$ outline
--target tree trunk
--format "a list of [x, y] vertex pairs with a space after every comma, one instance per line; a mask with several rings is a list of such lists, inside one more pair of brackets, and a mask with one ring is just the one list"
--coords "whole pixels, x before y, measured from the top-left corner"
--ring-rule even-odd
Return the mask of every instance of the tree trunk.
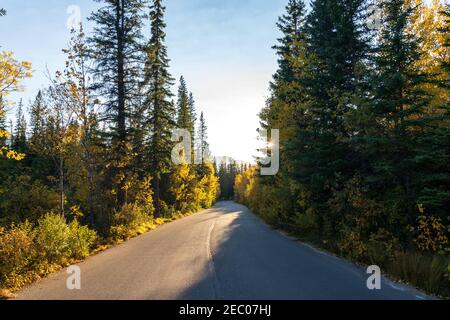
[[[117, 123], [118, 136], [117, 147], [115, 151], [116, 160], [120, 163], [118, 168], [116, 174], [123, 173], [124, 169], [121, 162], [124, 161], [124, 156], [126, 152], [126, 122], [125, 99], [125, 73], [124, 66], [125, 62], [124, 51], [124, 1], [118, 1], [117, 4], [116, 28], [118, 41], [117, 60], [118, 81], [117, 86], [118, 98]], [[117, 199], [119, 208], [123, 207], [126, 203], [125, 183], [125, 179], [122, 177], [117, 187]]]
[[157, 218], [161, 216], [160, 199], [160, 179], [158, 175], [156, 174], [153, 179], [154, 196], [153, 198], [155, 210], [154, 217]]
[[60, 156], [59, 163], [59, 178], [60, 196], [60, 211], [63, 216], [64, 214], [64, 169], [63, 165], [64, 165], [62, 156]]

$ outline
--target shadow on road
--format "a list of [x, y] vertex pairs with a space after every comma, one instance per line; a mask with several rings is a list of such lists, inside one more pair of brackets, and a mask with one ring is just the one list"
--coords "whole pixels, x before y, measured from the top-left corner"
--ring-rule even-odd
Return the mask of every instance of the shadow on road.
[[368, 276], [363, 269], [333, 256], [317, 251], [310, 247], [291, 240], [271, 229], [244, 207], [233, 202], [221, 202], [214, 207], [214, 212], [219, 212], [220, 216], [205, 220], [215, 224], [210, 241], [213, 269], [205, 267], [204, 277], [198, 282], [178, 296], [178, 299], [229, 299], [250, 300], [254, 299], [269, 300], [296, 300], [301, 299], [342, 300], [417, 299], [411, 292], [395, 289], [386, 283], [382, 283], [382, 290], [368, 290], [366, 283]]

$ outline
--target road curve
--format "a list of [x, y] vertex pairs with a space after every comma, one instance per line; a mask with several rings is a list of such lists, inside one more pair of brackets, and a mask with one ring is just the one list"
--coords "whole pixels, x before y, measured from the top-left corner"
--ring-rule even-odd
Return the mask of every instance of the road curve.
[[337, 300], [348, 299], [429, 299], [424, 294], [412, 288], [383, 279], [381, 290], [368, 290], [366, 284], [368, 276], [364, 270], [350, 263], [291, 239], [272, 229], [244, 207], [233, 202], [221, 202], [212, 208], [163, 226], [153, 231], [89, 258], [78, 265], [81, 270], [81, 290], [67, 290], [66, 283], [68, 275], [64, 269], [18, 292], [17, 299], [59, 300], [102, 299], [108, 300], [151, 299], [262, 299], [266, 300], [329, 299]]

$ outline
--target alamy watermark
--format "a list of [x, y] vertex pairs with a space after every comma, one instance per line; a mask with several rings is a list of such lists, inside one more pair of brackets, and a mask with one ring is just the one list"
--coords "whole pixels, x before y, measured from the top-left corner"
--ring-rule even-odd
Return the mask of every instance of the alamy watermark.
[[[192, 139], [190, 131], [186, 129], [174, 129], [172, 132], [172, 141], [176, 143], [172, 150], [171, 155], [172, 163], [176, 165], [185, 164], [202, 164], [205, 162], [211, 162], [211, 158], [209, 149], [196, 148], [195, 150], [192, 150]], [[264, 147], [261, 151], [265, 154], [257, 158], [258, 162], [261, 166], [261, 175], [266, 176], [271, 176], [275, 175], [279, 172], [280, 164], [280, 150], [279, 146], [280, 134], [280, 129], [272, 129], [270, 132], [270, 138], [267, 130], [260, 130], [260, 140], [264, 142]]]
[[81, 290], [81, 270], [79, 266], [73, 265], [68, 267], [66, 271], [69, 276], [66, 281], [66, 286], [68, 290]]
[[265, 146], [264, 151], [265, 151], [265, 155], [257, 160], [261, 166], [261, 175], [266, 176], [272, 176], [276, 175], [279, 171], [280, 165], [280, 151], [279, 147], [280, 133], [280, 129], [271, 129], [269, 138], [267, 130], [259, 130], [262, 139]]
[[371, 290], [381, 290], [381, 271], [380, 267], [376, 265], [372, 265], [367, 268], [367, 274], [371, 274], [367, 280], [366, 284], [368, 289]]
[[69, 16], [66, 21], [66, 27], [70, 30], [76, 29], [80, 27], [81, 21], [81, 10], [79, 6], [75, 5], [71, 5], [67, 7], [66, 12]]

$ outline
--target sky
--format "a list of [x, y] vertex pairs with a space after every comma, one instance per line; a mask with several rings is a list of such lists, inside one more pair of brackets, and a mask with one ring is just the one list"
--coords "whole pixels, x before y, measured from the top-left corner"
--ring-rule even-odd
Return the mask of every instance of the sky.
[[[209, 139], [212, 154], [216, 156], [230, 156], [237, 160], [251, 161], [256, 154], [257, 143], [258, 113], [262, 108], [268, 95], [269, 82], [277, 67], [275, 51], [271, 48], [275, 43], [279, 33], [276, 27], [276, 20], [284, 11], [287, 0], [165, 0], [166, 12], [168, 54], [171, 60], [170, 71], [177, 80], [182, 74], [187, 81], [188, 89], [194, 93], [198, 115], [203, 110], [207, 122]], [[52, 73], [64, 66], [64, 56], [60, 50], [68, 45], [69, 31], [66, 25], [70, 14], [69, 6], [78, 6], [85, 29], [89, 32], [92, 26], [86, 19], [100, 5], [92, 0], [0, 0], [0, 7], [7, 9], [7, 16], [0, 18], [0, 50], [12, 50], [18, 59], [33, 62], [34, 77], [25, 81], [25, 92], [12, 96], [17, 100], [22, 97], [25, 103], [34, 98], [39, 89], [49, 84], [46, 74], [47, 69]], [[149, 29], [145, 28], [144, 33], [149, 35]]]

